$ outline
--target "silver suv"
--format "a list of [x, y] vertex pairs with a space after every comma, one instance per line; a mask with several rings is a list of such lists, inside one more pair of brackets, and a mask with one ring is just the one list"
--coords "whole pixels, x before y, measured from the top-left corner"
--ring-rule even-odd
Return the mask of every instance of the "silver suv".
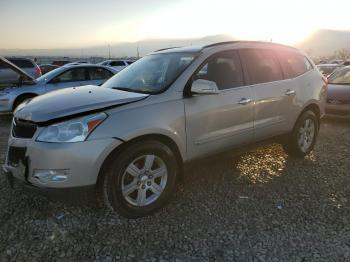
[[7, 158], [3, 170], [11, 183], [18, 180], [31, 188], [47, 193], [63, 192], [67, 196], [86, 190], [97, 191], [109, 206], [128, 217], [139, 217], [149, 214], [163, 206], [173, 193], [177, 177], [182, 173], [184, 162], [273, 138], [280, 140], [288, 154], [302, 158], [313, 150], [320, 125], [320, 119], [324, 114], [327, 83], [308, 56], [293, 48], [270, 43], [258, 42], [225, 42], [202, 47], [174, 48], [155, 52], [137, 61], [100, 86], [87, 86], [58, 90], [25, 102], [15, 110]]

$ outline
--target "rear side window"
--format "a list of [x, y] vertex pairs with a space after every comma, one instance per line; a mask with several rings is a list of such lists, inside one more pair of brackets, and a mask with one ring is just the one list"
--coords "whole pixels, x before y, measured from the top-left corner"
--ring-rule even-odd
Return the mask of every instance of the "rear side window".
[[90, 80], [106, 80], [110, 78], [113, 74], [109, 71], [105, 69], [101, 68], [88, 68], [88, 71], [90, 76]]
[[286, 52], [281, 51], [283, 52], [278, 52], [278, 56], [282, 66], [286, 78], [293, 78], [301, 75], [311, 70], [313, 67], [310, 62], [305, 56], [296, 53], [285, 51]]
[[31, 61], [23, 59], [7, 59], [11, 62], [17, 66], [21, 68], [34, 68], [34, 64]]
[[197, 74], [195, 75], [195, 79], [203, 79], [215, 82], [220, 90], [227, 89], [244, 85], [242, 70], [239, 57], [236, 51], [231, 51], [233, 52], [228, 52], [217, 54], [212, 57], [199, 69]]
[[125, 66], [125, 63], [122, 61], [112, 61], [110, 64], [110, 66]]
[[272, 51], [268, 50], [243, 50], [239, 52], [241, 52], [242, 58], [245, 64], [251, 84], [256, 84], [282, 80], [283, 78], [281, 67], [276, 57]]

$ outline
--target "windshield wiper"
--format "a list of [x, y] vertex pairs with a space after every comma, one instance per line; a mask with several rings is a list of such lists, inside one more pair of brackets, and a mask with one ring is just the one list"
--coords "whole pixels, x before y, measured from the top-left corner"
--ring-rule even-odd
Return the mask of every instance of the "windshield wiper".
[[149, 92], [140, 90], [136, 90], [131, 88], [123, 87], [113, 87], [112, 89], [120, 90], [123, 91], [132, 92], [136, 93], [149, 94]]
[[123, 91], [132, 92], [136, 92], [134, 89], [125, 87], [113, 87], [112, 89], [120, 90]]

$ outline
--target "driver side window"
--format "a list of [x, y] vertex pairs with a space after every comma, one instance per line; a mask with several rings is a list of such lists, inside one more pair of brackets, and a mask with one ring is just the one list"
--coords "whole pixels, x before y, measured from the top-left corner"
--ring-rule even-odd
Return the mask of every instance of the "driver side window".
[[67, 71], [56, 77], [51, 81], [53, 82], [69, 82], [84, 81], [88, 80], [87, 77], [87, 73], [85, 68], [76, 68], [68, 70]]
[[217, 86], [220, 90], [243, 86], [244, 82], [241, 64], [237, 52], [233, 51], [221, 53], [215, 55], [211, 58], [203, 65], [195, 76], [195, 79], [202, 79], [211, 81], [215, 82]]

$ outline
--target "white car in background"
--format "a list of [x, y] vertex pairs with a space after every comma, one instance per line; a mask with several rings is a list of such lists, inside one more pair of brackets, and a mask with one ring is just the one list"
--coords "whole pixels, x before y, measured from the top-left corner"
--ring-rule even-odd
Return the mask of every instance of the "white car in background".
[[[33, 61], [30, 59], [25, 58], [21, 58], [9, 57], [10, 58], [6, 58], [6, 59], [20, 68], [30, 75], [31, 77], [36, 78], [40, 77], [42, 74], [40, 67]], [[18, 82], [18, 74], [11, 69], [6, 63], [1, 60], [0, 61], [0, 86], [4, 86], [16, 83]]]
[[133, 63], [135, 61], [129, 60], [106, 60], [97, 64], [100, 64], [98, 65], [106, 66], [114, 68], [118, 72], [125, 68], [129, 65]]

